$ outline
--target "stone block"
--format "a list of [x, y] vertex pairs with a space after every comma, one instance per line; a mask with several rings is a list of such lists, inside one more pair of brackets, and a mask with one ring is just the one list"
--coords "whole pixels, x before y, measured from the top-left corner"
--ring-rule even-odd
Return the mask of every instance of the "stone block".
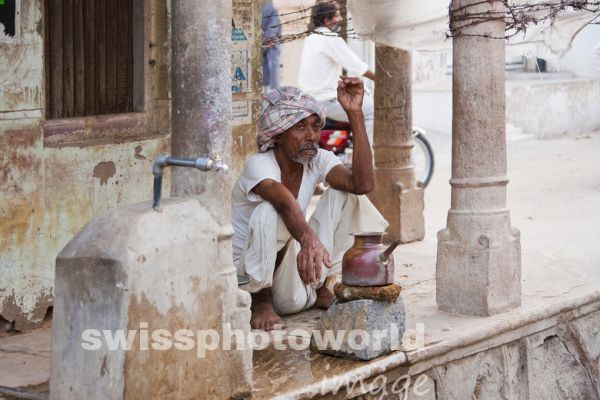
[[419, 187], [407, 189], [399, 180], [398, 172], [394, 170], [375, 169], [375, 188], [368, 196], [373, 203], [390, 224], [387, 230], [387, 238], [396, 238], [403, 243], [407, 243], [422, 240], [425, 234], [424, 212], [424, 190]]
[[419, 187], [408, 190], [402, 190], [399, 195], [399, 230], [400, 228], [399, 238], [403, 244], [415, 241], [423, 240], [425, 233], [424, 210], [424, 190]]
[[[120, 208], [93, 220], [64, 248], [57, 258], [52, 340], [50, 391], [50, 399], [155, 399], [180, 398], [225, 399], [246, 397], [251, 393], [252, 349], [246, 345], [237, 349], [235, 342], [228, 351], [224, 329], [239, 330], [247, 339], [250, 329], [249, 295], [237, 288], [236, 272], [232, 265], [230, 252], [222, 251], [226, 247], [230, 248], [231, 226], [219, 226], [198, 200], [164, 200], [161, 212], [154, 211], [148, 202]], [[115, 345], [115, 340], [120, 334], [124, 339], [132, 335], [131, 345]]]
[[351, 359], [368, 360], [387, 354], [399, 348], [405, 328], [405, 309], [401, 296], [395, 302], [391, 303], [365, 299], [336, 303], [323, 314], [311, 339], [311, 350], [317, 352]]

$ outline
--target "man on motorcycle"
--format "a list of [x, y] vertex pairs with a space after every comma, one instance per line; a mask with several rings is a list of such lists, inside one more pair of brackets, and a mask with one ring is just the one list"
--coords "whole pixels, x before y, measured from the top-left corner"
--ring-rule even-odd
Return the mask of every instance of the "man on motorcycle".
[[[349, 122], [346, 114], [336, 97], [337, 78], [342, 74], [342, 67], [351, 75], [364, 76], [374, 81], [375, 76], [366, 63], [362, 61], [338, 34], [342, 20], [338, 2], [330, 0], [321, 0], [314, 7], [312, 13], [312, 23], [314, 31], [305, 39], [299, 72], [299, 87], [312, 96], [324, 106], [328, 117], [335, 120]], [[372, 96], [365, 96], [363, 103], [363, 112], [365, 116], [365, 122], [370, 143], [373, 142], [374, 105]]]
[[[338, 83], [337, 97], [354, 129], [354, 153], [352, 170], [345, 167], [333, 153], [319, 148], [318, 141], [325, 118], [323, 106], [310, 96], [293, 87], [281, 87], [265, 94], [258, 123], [257, 143], [259, 152], [248, 159], [232, 191], [233, 259], [239, 273], [249, 276], [250, 280], [243, 288], [252, 294], [251, 326], [255, 329], [271, 330], [284, 323], [279, 315], [292, 314], [311, 307], [327, 308], [334, 302], [334, 295], [324, 284], [326, 276], [338, 272], [343, 254], [352, 244], [351, 232], [366, 231], [385, 231], [387, 222], [365, 196], [359, 196], [372, 190], [374, 183], [372, 153], [367, 137], [362, 104], [364, 93], [363, 83], [360, 79], [342, 77]], [[316, 184], [325, 181], [331, 186], [321, 198], [309, 222], [304, 218]]]

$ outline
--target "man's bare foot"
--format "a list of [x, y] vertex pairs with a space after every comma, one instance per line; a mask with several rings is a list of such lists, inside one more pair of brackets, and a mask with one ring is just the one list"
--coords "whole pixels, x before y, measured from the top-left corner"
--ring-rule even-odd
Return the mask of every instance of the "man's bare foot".
[[262, 329], [266, 331], [277, 329], [282, 329], [285, 327], [285, 323], [277, 313], [275, 313], [273, 306], [270, 288], [266, 288], [257, 293], [251, 295], [252, 299], [251, 312], [252, 313], [250, 322], [253, 329]]
[[315, 303], [313, 307], [315, 308], [328, 309], [334, 302], [336, 298], [333, 292], [332, 292], [324, 285], [316, 290], [317, 298]]

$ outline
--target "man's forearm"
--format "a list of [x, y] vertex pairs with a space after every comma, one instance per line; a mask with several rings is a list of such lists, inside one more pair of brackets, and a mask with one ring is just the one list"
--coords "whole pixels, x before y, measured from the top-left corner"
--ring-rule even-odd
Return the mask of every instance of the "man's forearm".
[[298, 272], [302, 281], [306, 283], [319, 283], [321, 276], [321, 270], [322, 266], [331, 267], [331, 263], [327, 251], [316, 234], [310, 227], [306, 221], [295, 199], [293, 203], [286, 201], [278, 203], [275, 207], [292, 236], [300, 243], [301, 249], [297, 256], [297, 264]]
[[288, 230], [293, 237], [302, 244], [312, 236], [316, 236], [306, 221], [305, 217], [302, 212], [298, 203], [290, 191], [281, 183], [269, 179], [265, 179], [256, 186], [252, 191], [270, 203], [281, 217]]
[[310, 227], [300, 209], [299, 205], [294, 200], [294, 204], [288, 204], [282, 203], [277, 205], [273, 204], [293, 238], [297, 240], [302, 245], [308, 240], [316, 238], [316, 235]]
[[373, 162], [371, 146], [368, 140], [365, 124], [365, 119], [362, 110], [348, 113], [349, 120], [353, 133], [353, 147], [352, 170], [352, 174], [354, 186], [362, 192], [367, 193], [371, 191], [373, 187], [374, 181]]

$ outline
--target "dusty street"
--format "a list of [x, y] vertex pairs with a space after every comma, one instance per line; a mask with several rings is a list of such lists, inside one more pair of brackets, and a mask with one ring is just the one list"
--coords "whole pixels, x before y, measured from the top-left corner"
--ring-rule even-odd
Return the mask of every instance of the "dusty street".
[[396, 277], [404, 288], [403, 295], [407, 305], [407, 329], [414, 329], [417, 323], [424, 323], [426, 344], [452, 339], [456, 332], [463, 330], [484, 331], [487, 325], [525, 318], [550, 307], [560, 308], [570, 303], [584, 303], [600, 288], [600, 179], [600, 132], [549, 140], [540, 140], [524, 135], [508, 135], [508, 207], [511, 213], [512, 226], [520, 229], [522, 254], [522, 307], [505, 314], [484, 318], [458, 316], [438, 311], [435, 299], [435, 269], [437, 245], [436, 233], [445, 227], [447, 212], [450, 206], [450, 136], [437, 132], [428, 132], [428, 136], [434, 147], [437, 165], [434, 177], [426, 190], [425, 205], [426, 237], [424, 241], [403, 245], [394, 252], [395, 259], [400, 261], [404, 267], [398, 271]]

